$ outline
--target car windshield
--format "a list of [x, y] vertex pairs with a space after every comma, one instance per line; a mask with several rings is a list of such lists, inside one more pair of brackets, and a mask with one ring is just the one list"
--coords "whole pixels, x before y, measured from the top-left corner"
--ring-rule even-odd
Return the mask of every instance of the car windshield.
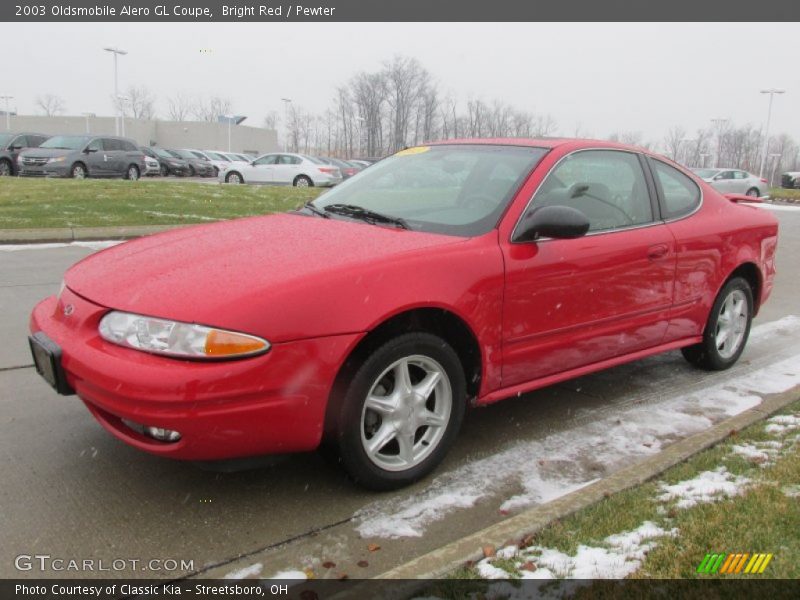
[[171, 153], [166, 150], [159, 148], [150, 148], [152, 152], [153, 152], [158, 156], [164, 158], [174, 158], [174, 157]]
[[40, 145], [40, 148], [76, 150], [84, 147], [88, 143], [91, 138], [87, 136], [56, 136], [49, 139]]
[[414, 148], [402, 151], [378, 163], [355, 178], [350, 179], [315, 200], [314, 206], [321, 209], [334, 205], [349, 205], [401, 219], [413, 230], [469, 237], [486, 233], [494, 227], [510, 200], [528, 175], [546, 153], [548, 149], [533, 147], [483, 145], [440, 145]]
[[230, 159], [223, 155], [215, 152], [206, 152], [207, 156], [212, 159], [226, 162], [230, 162]]
[[188, 159], [197, 160], [195, 159], [199, 158], [192, 153], [186, 150], [174, 150], [172, 152], [181, 158]]
[[706, 179], [711, 178], [718, 173], [718, 169], [693, 169], [694, 173], [701, 178]]
[[14, 137], [13, 134], [0, 134], [0, 147], [5, 147], [11, 140]]

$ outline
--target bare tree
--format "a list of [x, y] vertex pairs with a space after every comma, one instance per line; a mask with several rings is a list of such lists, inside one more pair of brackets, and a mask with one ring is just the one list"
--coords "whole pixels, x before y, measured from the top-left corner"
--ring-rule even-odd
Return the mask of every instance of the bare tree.
[[263, 123], [263, 127], [266, 129], [277, 130], [279, 119], [277, 111], [271, 110], [265, 117]]
[[115, 104], [118, 110], [126, 117], [130, 117], [136, 119], [152, 119], [155, 115], [155, 98], [146, 86], [130, 86], [123, 94], [123, 98], [117, 98]]
[[390, 117], [391, 139], [390, 151], [395, 151], [406, 147], [412, 110], [421, 92], [428, 84], [430, 76], [417, 59], [399, 56], [384, 64], [384, 73], [388, 92], [387, 101], [391, 111]]
[[217, 96], [213, 96], [208, 99], [200, 100], [194, 103], [192, 107], [192, 113], [198, 120], [212, 122], [217, 121], [220, 115], [230, 114], [232, 108], [232, 104], [230, 99]]
[[168, 99], [168, 115], [170, 120], [177, 121], [185, 121], [193, 111], [194, 103], [190, 97], [182, 93], [178, 93], [177, 95]]
[[49, 93], [42, 96], [38, 96], [36, 99], [36, 104], [44, 113], [48, 117], [62, 114], [65, 110], [65, 101], [59, 96]]
[[674, 126], [669, 129], [663, 141], [664, 146], [669, 157], [674, 161], [678, 161], [681, 154], [682, 147], [686, 137], [686, 130], [680, 126]]

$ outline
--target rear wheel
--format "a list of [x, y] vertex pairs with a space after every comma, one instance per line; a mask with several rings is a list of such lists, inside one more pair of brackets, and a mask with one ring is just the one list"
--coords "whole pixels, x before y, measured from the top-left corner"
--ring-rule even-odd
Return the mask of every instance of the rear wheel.
[[160, 173], [162, 177], [166, 177], [170, 174], [168, 166], [165, 164], [161, 164], [160, 167]]
[[299, 175], [301, 176], [296, 177], [293, 183], [294, 187], [313, 187], [313, 183], [309, 177], [303, 175]]
[[138, 180], [140, 175], [139, 168], [134, 165], [130, 165], [126, 172], [125, 178], [129, 180], [134, 181]]
[[455, 439], [464, 417], [466, 402], [466, 386], [464, 372], [457, 355], [450, 345], [439, 337], [425, 333], [407, 333], [387, 342], [366, 359], [354, 376], [346, 392], [336, 432], [336, 444], [341, 461], [351, 478], [364, 487], [377, 490], [395, 489], [409, 484], [427, 475], [441, 462]]
[[711, 310], [701, 343], [682, 349], [683, 356], [692, 364], [708, 370], [724, 370], [736, 363], [743, 351], [749, 334], [753, 313], [753, 294], [749, 283], [741, 277], [736, 277], [727, 282], [720, 292]]
[[74, 179], [85, 179], [88, 175], [85, 165], [82, 163], [77, 163], [72, 166], [70, 172], [70, 176]]
[[7, 160], [0, 160], [0, 177], [13, 175], [12, 164]]
[[760, 195], [759, 189], [754, 187], [749, 189], [746, 193], [747, 196], [754, 197], [759, 197]]

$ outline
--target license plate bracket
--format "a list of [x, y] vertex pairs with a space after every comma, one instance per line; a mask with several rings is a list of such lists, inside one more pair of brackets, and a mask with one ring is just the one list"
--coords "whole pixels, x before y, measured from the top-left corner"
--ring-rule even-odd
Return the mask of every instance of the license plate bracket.
[[41, 377], [61, 395], [71, 395], [75, 393], [67, 382], [65, 373], [61, 364], [62, 351], [58, 345], [42, 332], [37, 332], [28, 338], [35, 368]]

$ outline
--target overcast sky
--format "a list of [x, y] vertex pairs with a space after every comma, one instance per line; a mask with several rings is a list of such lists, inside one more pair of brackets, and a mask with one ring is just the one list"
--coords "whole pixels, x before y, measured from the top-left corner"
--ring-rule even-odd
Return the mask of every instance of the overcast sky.
[[1, 23], [0, 36], [7, 50], [0, 75], [0, 94], [14, 94], [13, 103], [22, 114], [36, 113], [35, 96], [51, 92], [64, 98], [68, 115], [86, 111], [112, 115], [113, 59], [101, 47], [113, 44], [130, 52], [120, 59], [120, 87], [147, 85], [157, 97], [157, 111], [165, 117], [167, 98], [177, 93], [229, 96], [236, 113], [249, 116], [249, 124], [260, 125], [269, 110], [282, 111], [281, 97], [288, 97], [305, 110], [322, 111], [330, 104], [336, 86], [359, 71], [376, 69], [395, 53], [416, 57], [431, 72], [443, 91], [459, 98], [501, 99], [519, 108], [553, 116], [562, 135], [588, 134], [601, 137], [616, 131], [639, 131], [649, 140], [659, 141], [669, 127], [678, 123], [691, 131], [708, 125], [711, 118], [724, 117], [761, 127], [766, 118], [767, 97], [758, 93], [764, 87], [785, 87], [787, 94], [776, 97], [771, 130], [785, 132], [800, 139], [800, 75], [795, 67], [800, 51], [796, 24], [411, 24], [263, 23], [63, 24]]

